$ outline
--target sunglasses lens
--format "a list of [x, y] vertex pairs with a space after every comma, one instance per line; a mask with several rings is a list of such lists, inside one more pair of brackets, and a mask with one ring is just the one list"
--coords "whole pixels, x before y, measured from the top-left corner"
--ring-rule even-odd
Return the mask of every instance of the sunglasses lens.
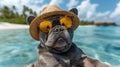
[[49, 32], [49, 31], [52, 27], [52, 22], [47, 20], [42, 22], [41, 22], [39, 26], [40, 30], [43, 32]]
[[61, 25], [67, 27], [65, 28], [70, 28], [72, 25], [72, 19], [68, 17], [64, 16], [66, 17], [62, 17], [60, 20], [60, 23]]

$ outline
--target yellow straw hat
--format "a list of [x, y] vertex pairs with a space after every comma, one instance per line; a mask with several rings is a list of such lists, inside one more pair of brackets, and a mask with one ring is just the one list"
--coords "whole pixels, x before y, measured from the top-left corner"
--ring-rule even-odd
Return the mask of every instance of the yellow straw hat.
[[37, 25], [37, 22], [39, 22], [45, 18], [48, 17], [56, 15], [61, 15], [70, 16], [74, 16], [73, 21], [73, 25], [72, 26], [74, 30], [78, 27], [80, 21], [78, 17], [76, 17], [78, 16], [73, 13], [68, 11], [64, 11], [59, 8], [58, 6], [54, 5], [50, 5], [45, 7], [41, 10], [41, 11], [39, 16], [34, 19], [33, 20], [30, 25], [30, 26], [29, 30], [31, 35], [35, 40], [39, 40], [39, 36], [40, 38], [39, 33]]

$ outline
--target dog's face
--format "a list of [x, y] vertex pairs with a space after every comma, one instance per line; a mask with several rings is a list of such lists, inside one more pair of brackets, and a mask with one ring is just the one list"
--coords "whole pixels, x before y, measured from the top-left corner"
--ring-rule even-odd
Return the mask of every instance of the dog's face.
[[[44, 44], [50, 51], [55, 52], [64, 52], [68, 50], [72, 44], [73, 33], [73, 29], [71, 27], [67, 29], [67, 28], [61, 25], [56, 25], [47, 33], [45, 33], [41, 31], [40, 30], [40, 34], [39, 34], [42, 41], [44, 41], [44, 42], [43, 46]], [[59, 20], [58, 18], [57, 20]]]
[[[43, 47], [45, 47], [49, 50], [53, 52], [55, 52], [60, 53], [65, 52], [70, 48], [72, 44], [73, 32], [72, 23], [74, 23], [72, 19], [75, 17], [65, 16], [55, 15], [57, 16], [51, 16], [46, 18], [42, 21], [37, 23], [39, 31], [39, 34], [42, 48]], [[70, 11], [76, 14], [77, 14], [77, 9], [73, 8], [75, 9], [71, 9]], [[29, 18], [28, 21], [30, 20]]]

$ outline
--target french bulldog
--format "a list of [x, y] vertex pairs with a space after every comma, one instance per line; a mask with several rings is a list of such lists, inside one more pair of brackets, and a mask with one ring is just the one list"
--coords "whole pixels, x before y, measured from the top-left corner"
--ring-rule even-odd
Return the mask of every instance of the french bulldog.
[[[38, 57], [37, 61], [33, 64], [26, 65], [23, 67], [114, 67], [110, 65], [99, 61], [100, 60], [93, 59], [87, 56], [86, 55], [81, 49], [77, 47], [75, 43], [72, 42], [73, 37], [74, 35], [74, 31], [72, 27], [66, 28], [63, 23], [63, 25], [60, 24], [60, 18], [64, 16], [55, 15], [57, 16], [53, 16], [45, 18], [47, 20], [51, 20], [52, 22], [52, 27], [47, 33], [42, 31], [39, 28], [39, 24], [41, 23], [37, 23], [38, 27], [40, 42], [39, 46], [38, 47]], [[70, 12], [72, 12], [77, 15], [78, 13], [77, 9], [75, 8], [71, 9]], [[30, 24], [33, 19], [36, 17], [33, 16], [31, 16], [27, 19], [29, 23]], [[69, 17], [70, 19], [75, 18], [73, 17]]]

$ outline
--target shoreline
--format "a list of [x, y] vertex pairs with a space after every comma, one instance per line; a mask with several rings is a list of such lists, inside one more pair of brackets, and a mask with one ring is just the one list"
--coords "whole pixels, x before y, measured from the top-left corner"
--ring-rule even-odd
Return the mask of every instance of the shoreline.
[[[9, 29], [24, 29], [29, 28], [29, 25], [19, 24], [15, 24], [7, 22], [0, 22], [0, 30]], [[96, 26], [94, 25], [79, 25], [79, 27], [83, 27], [84, 26], [85, 27]]]
[[[25, 24], [27, 25], [23, 24], [17, 24], [6, 22], [0, 22], [0, 30], [11, 29], [28, 29], [29, 27], [29, 25]], [[77, 27], [95, 27], [97, 25], [80, 25]]]
[[7, 22], [0, 22], [0, 30], [9, 29], [20, 29], [29, 28], [29, 25], [19, 24], [14, 24]]
[[[14, 29], [25, 28], [29, 28], [29, 25], [20, 24], [16, 24], [7, 22], [0, 22], [0, 29]], [[96, 25], [79, 25], [79, 27], [86, 26], [84, 27], [94, 26]]]

